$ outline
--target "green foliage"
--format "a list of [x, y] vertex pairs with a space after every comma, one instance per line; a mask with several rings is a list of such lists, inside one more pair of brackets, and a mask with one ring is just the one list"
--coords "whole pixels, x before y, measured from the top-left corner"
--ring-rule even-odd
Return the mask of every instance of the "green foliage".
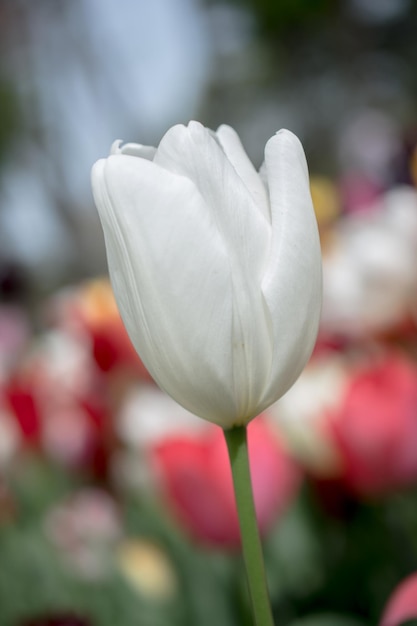
[[192, 544], [152, 501], [128, 497], [124, 503], [124, 529], [126, 537], [148, 540], [160, 546], [173, 563], [178, 580], [178, 591], [174, 597], [168, 599], [145, 596], [133, 588], [118, 568], [116, 561], [109, 563], [109, 570], [103, 579], [91, 580], [82, 577], [71, 569], [48, 538], [45, 528], [45, 516], [52, 506], [62, 501], [78, 487], [78, 481], [70, 480], [66, 474], [54, 467], [31, 458], [22, 462], [11, 482], [18, 512], [14, 522], [0, 528], [0, 601], [2, 626], [16, 626], [22, 619], [60, 612], [73, 612], [88, 617], [94, 626], [181, 626], [185, 624], [238, 626], [238, 611], [236, 607], [234, 587], [235, 571], [234, 559], [219, 553], [213, 553]]
[[[88, 617], [94, 626], [182, 626], [190, 624], [201, 626], [252, 626], [245, 575], [240, 554], [216, 551], [194, 543], [173, 520], [162, 505], [151, 498], [119, 493], [125, 538], [148, 542], [159, 547], [173, 567], [177, 584], [173, 596], [156, 598], [139, 592], [124, 575], [116, 556], [117, 547], [112, 551], [105, 576], [95, 580], [83, 577], [72, 568], [52, 543], [46, 530], [45, 517], [51, 509], [77, 491], [82, 482], [54, 466], [30, 457], [21, 461], [9, 484], [14, 497], [17, 514], [13, 522], [0, 526], [0, 622], [2, 626], [17, 626], [21, 620], [56, 612], [75, 612]], [[366, 503], [341, 499], [336, 510], [329, 509], [329, 499], [310, 484], [265, 540], [264, 548], [267, 573], [276, 626], [363, 626], [378, 623], [383, 608], [391, 592], [404, 577], [417, 568], [417, 500], [414, 491], [394, 495], [378, 502]]]

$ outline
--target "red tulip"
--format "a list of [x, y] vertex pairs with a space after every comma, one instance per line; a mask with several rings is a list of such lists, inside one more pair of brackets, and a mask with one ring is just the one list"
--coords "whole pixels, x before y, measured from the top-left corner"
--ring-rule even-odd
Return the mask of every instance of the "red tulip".
[[101, 380], [96, 371], [87, 349], [77, 344], [74, 338], [64, 333], [54, 332], [43, 336], [26, 359], [10, 373], [3, 386], [4, 404], [19, 426], [24, 444], [41, 449], [54, 459], [68, 466], [88, 468], [101, 475], [106, 472], [106, 444], [105, 437], [108, 433], [109, 415], [102, 391]]
[[[216, 426], [210, 426], [200, 434], [170, 437], [155, 447], [154, 452], [156, 467], [159, 471], [162, 488], [175, 515], [195, 538], [209, 544], [224, 547], [238, 547], [240, 543], [240, 534], [228, 455], [222, 431]], [[294, 463], [290, 460], [276, 437], [262, 420], [258, 418], [249, 424], [248, 429], [250, 462], [256, 510], [260, 530], [264, 533], [288, 504], [297, 491], [300, 480], [300, 473]]]
[[15, 417], [24, 438], [30, 444], [39, 444], [41, 428], [41, 421], [38, 409], [35, 400], [33, 387], [31, 383], [25, 376], [17, 371], [6, 383], [4, 386], [5, 401], [8, 407]]
[[64, 290], [52, 299], [49, 308], [50, 316], [55, 324], [72, 334], [83, 333], [91, 343], [92, 355], [99, 369], [106, 373], [113, 373], [121, 370], [125, 373], [129, 372], [134, 376], [148, 380], [151, 378], [138, 356], [129, 338], [117, 308], [110, 283], [107, 279], [95, 279], [84, 283], [70, 290]]

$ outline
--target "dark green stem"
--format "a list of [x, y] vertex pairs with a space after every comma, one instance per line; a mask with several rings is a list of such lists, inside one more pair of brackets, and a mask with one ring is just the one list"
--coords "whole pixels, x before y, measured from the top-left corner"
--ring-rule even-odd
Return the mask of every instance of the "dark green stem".
[[266, 579], [261, 542], [255, 512], [249, 463], [246, 426], [224, 430], [231, 466], [241, 533], [242, 546], [253, 613], [256, 626], [273, 626], [273, 621]]

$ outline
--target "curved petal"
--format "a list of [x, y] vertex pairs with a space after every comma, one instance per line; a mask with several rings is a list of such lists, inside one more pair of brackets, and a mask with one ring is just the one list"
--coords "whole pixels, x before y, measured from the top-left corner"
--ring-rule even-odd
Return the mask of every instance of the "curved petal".
[[154, 159], [156, 163], [173, 173], [184, 176], [193, 182], [201, 194], [212, 213], [228, 249], [236, 255], [240, 271], [252, 276], [260, 277], [269, 251], [269, 244], [271, 231], [269, 222], [255, 204], [240, 176], [232, 165], [213, 133], [197, 122], [190, 122], [188, 126], [176, 125], [165, 134], [159, 145]]
[[129, 143], [123, 144], [123, 140], [117, 140], [112, 144], [111, 151], [111, 155], [123, 154], [147, 159], [152, 161], [154, 157], [156, 152], [156, 148], [152, 146], [148, 146], [140, 144], [133, 143]]
[[265, 165], [270, 196], [272, 231], [271, 251], [266, 271], [262, 281], [262, 289], [270, 315], [274, 344], [272, 374], [262, 403], [265, 407], [278, 398], [296, 381], [311, 353], [316, 339], [321, 309], [322, 282], [320, 245], [317, 224], [310, 194], [307, 164], [301, 143], [290, 131], [281, 131], [268, 141], [265, 150]]
[[217, 129], [216, 136], [228, 159], [248, 191], [251, 195], [257, 208], [261, 211], [265, 218], [270, 222], [270, 215], [269, 200], [265, 185], [246, 153], [238, 135], [229, 125], [222, 125]]
[[146, 160], [117, 154], [95, 164], [92, 175], [93, 191], [104, 231], [111, 279], [122, 317], [133, 343], [149, 371], [161, 387], [188, 410], [223, 426], [232, 425], [236, 417], [236, 400], [232, 386], [232, 352], [230, 347], [233, 319], [232, 289], [229, 263], [224, 245], [209, 211], [195, 186], [186, 178], [177, 176]]
[[232, 280], [233, 308], [233, 321], [231, 341], [233, 353], [233, 382], [235, 397], [239, 399], [239, 423], [246, 423], [249, 417], [254, 417], [267, 380], [269, 379], [272, 359], [270, 328], [260, 290], [261, 279], [269, 250], [271, 229], [267, 220], [259, 209], [213, 134], [197, 122], [190, 122], [188, 127], [177, 125], [169, 130], [160, 143], [154, 161], [171, 172], [186, 177], [193, 182], [202, 195], [223, 239], [228, 255]]

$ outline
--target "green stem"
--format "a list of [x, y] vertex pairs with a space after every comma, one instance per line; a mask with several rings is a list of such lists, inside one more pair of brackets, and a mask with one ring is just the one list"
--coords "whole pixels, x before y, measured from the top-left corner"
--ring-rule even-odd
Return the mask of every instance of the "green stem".
[[255, 511], [249, 464], [246, 427], [242, 426], [223, 431], [228, 448], [240, 525], [243, 554], [245, 565], [254, 618], [255, 626], [274, 626], [270, 604], [265, 572], [262, 549]]

